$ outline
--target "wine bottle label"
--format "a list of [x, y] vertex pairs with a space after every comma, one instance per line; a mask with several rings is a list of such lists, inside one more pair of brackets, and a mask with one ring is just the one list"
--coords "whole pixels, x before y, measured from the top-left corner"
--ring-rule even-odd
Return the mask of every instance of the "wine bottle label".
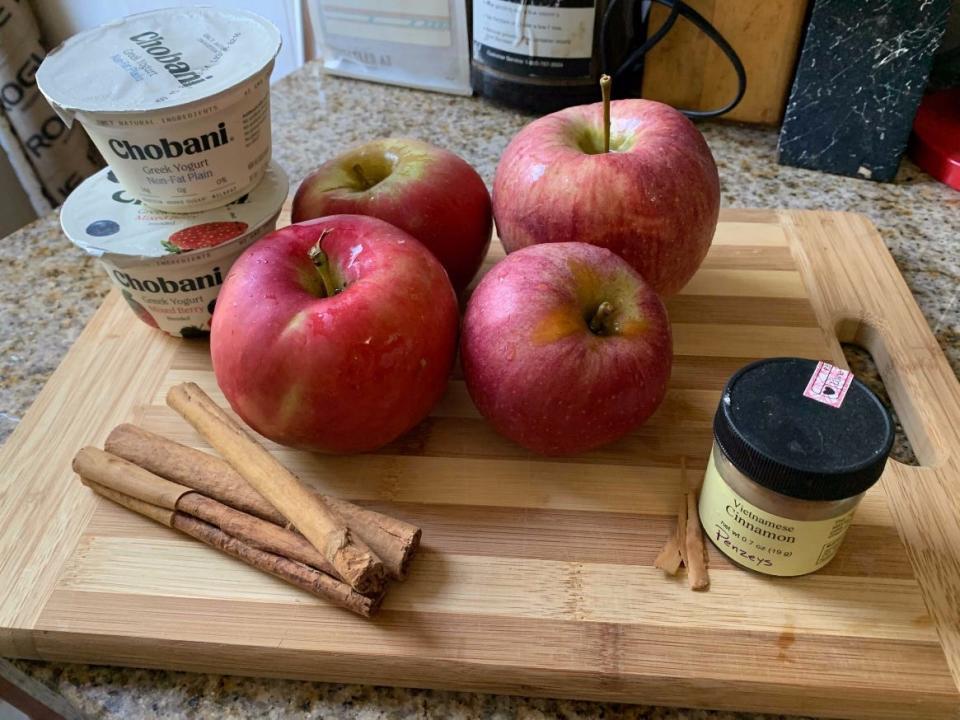
[[473, 56], [475, 61], [506, 73], [528, 77], [562, 77], [566, 78], [589, 77], [593, 52], [595, 14], [595, 0], [553, 0], [546, 2], [515, 0], [473, 0]]

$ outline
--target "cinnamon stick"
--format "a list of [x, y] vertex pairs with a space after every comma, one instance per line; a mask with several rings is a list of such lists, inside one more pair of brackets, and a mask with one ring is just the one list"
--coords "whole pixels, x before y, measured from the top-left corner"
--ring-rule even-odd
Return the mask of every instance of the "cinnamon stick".
[[421, 529], [415, 525], [332, 496], [322, 496], [327, 504], [381, 559], [388, 575], [400, 581], [406, 577], [411, 559], [420, 545]]
[[219, 528], [228, 534], [253, 547], [292, 559], [320, 570], [336, 578], [341, 579], [332, 564], [301, 535], [251, 515], [241, 512], [195, 492], [182, 496], [177, 504], [177, 510], [202, 520]]
[[173, 518], [175, 511], [160, 507], [130, 496], [98, 483], [86, 477], [81, 475], [81, 482], [89, 487], [96, 493], [132, 511], [144, 516], [168, 527], [173, 527]]
[[100, 485], [147, 503], [168, 510], [176, 510], [177, 501], [184, 495], [193, 491], [189, 488], [162, 478], [126, 460], [94, 447], [85, 447], [78, 451], [72, 462], [73, 470], [82, 477], [90, 479]]
[[679, 499], [679, 506], [677, 516], [677, 524], [675, 534], [675, 538], [682, 564], [687, 565], [686, 545], [687, 523], [688, 514], [686, 493], [682, 493]]
[[[117, 484], [136, 489], [144, 495], [169, 504], [170, 495], [144, 489], [145, 484], [118, 482], [124, 462], [105, 462], [96, 453], [82, 452], [79, 465], [92, 474], [81, 474], [81, 481], [98, 494], [130, 510], [169, 527], [180, 530], [203, 542], [227, 553], [260, 570], [267, 572], [309, 592], [366, 617], [370, 617], [379, 608], [384, 592], [383, 588], [371, 596], [365, 596], [355, 591], [347, 584], [321, 571], [269, 550], [285, 550], [283, 544], [266, 541], [255, 532], [250, 533], [248, 542], [244, 537], [236, 537], [216, 526], [184, 512], [151, 503], [141, 498], [128, 495], [110, 485]], [[192, 509], [198, 509], [209, 517], [220, 517], [215, 505], [231, 513], [242, 514], [187, 489], [186, 493], [178, 498], [177, 503]], [[298, 535], [261, 520], [246, 516], [256, 522], [300, 540], [318, 557], [317, 551]], [[156, 477], [158, 488], [167, 481]], [[84, 448], [88, 451], [96, 448]]]
[[704, 590], [708, 588], [710, 583], [707, 571], [703, 534], [697, 508], [697, 494], [692, 490], [685, 495], [687, 513], [685, 539], [685, 555], [688, 572], [688, 582], [691, 589], [696, 590]]
[[697, 480], [689, 481], [687, 475], [686, 458], [682, 455], [680, 459], [681, 478], [686, 491], [684, 498], [685, 508], [680, 508], [680, 513], [686, 515], [684, 533], [680, 535], [684, 561], [688, 572], [688, 584], [692, 590], [706, 590], [709, 586], [704, 538], [698, 511], [698, 503], [699, 489], [702, 483], [702, 476], [698, 476]]
[[707, 567], [705, 543], [698, 511], [699, 483], [688, 483], [685, 457], [680, 457], [681, 480], [686, 491], [681, 494], [677, 515], [677, 523], [675, 531], [668, 539], [654, 562], [655, 567], [661, 568], [671, 575], [675, 575], [681, 565], [687, 566], [688, 585], [694, 590], [706, 590], [710, 584]]
[[169, 480], [192, 488], [209, 497], [243, 512], [282, 526], [289, 524], [286, 518], [249, 484], [225, 461], [208, 453], [183, 445], [131, 424], [121, 424], [112, 430], [104, 444], [105, 450]]
[[211, 525], [186, 514], [177, 512], [173, 517], [173, 527], [260, 570], [267, 572], [313, 594], [365, 617], [370, 617], [377, 612], [383, 598], [383, 590], [372, 596], [362, 595], [349, 586], [319, 571], [288, 559], [253, 547]]
[[[124, 458], [160, 476], [192, 488], [213, 499], [243, 512], [282, 526], [288, 525], [287, 520], [226, 462], [208, 453], [186, 446], [131, 424], [122, 424], [113, 429], [104, 446], [109, 452]], [[419, 545], [421, 530], [414, 525], [333, 497], [316, 493], [336, 516], [380, 558], [388, 575], [397, 579], [404, 579], [411, 558]]]
[[[302, 562], [341, 579], [333, 565], [301, 535], [258, 518], [236, 510], [204, 496], [188, 487], [174, 483], [128, 461], [93, 447], [85, 447], [78, 452], [73, 461], [74, 470], [83, 478], [108, 491], [105, 496], [141, 514], [147, 513], [135, 503], [142, 503], [167, 511], [177, 511], [191, 515], [216, 526], [252, 546]], [[169, 526], [171, 522], [151, 516]], [[123, 496], [114, 499], [113, 493]]]
[[364, 543], [353, 537], [347, 528], [316, 495], [307, 489], [298, 478], [285, 468], [258, 442], [218, 406], [194, 383], [184, 383], [169, 389], [166, 402], [192, 424], [236, 471], [295, 526], [331, 563], [343, 579], [361, 593], [379, 590], [383, 582], [384, 570], [382, 562]]
[[674, 532], [669, 537], [654, 562], [654, 567], [662, 569], [669, 575], [676, 575], [681, 565], [681, 557], [676, 533]]

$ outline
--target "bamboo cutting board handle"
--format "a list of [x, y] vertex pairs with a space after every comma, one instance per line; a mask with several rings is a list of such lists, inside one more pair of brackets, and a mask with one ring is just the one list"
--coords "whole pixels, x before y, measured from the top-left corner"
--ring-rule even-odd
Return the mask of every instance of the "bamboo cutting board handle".
[[[835, 361], [845, 363], [839, 342], [852, 342], [871, 352], [906, 433], [922, 466], [913, 468], [891, 460], [882, 480], [890, 509], [905, 544], [929, 609], [936, 623], [953, 678], [960, 688], [960, 385], [880, 236], [866, 217], [850, 213], [819, 213], [782, 211], [781, 216], [797, 262], [807, 282], [810, 300], [823, 328], [835, 328], [835, 336], [827, 339], [835, 349]], [[839, 236], [848, 240], [838, 244]]]

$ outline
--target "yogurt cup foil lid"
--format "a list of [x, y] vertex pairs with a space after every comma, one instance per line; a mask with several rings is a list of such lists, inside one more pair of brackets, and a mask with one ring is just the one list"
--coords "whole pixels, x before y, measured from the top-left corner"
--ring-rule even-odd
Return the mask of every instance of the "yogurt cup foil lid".
[[267, 67], [279, 52], [282, 39], [277, 28], [264, 18], [247, 11], [206, 7], [182, 7], [139, 13], [75, 35], [49, 53], [37, 72], [36, 79], [43, 93], [66, 119], [72, 119], [73, 111], [118, 113], [170, 108], [203, 99], [234, 87]]
[[288, 180], [284, 172], [275, 162], [271, 162], [261, 182], [250, 192], [228, 205], [212, 210], [189, 214], [173, 214], [151, 210], [130, 195], [121, 187], [112, 171], [107, 167], [86, 180], [68, 196], [61, 209], [61, 226], [71, 241], [94, 257], [106, 255], [151, 258], [164, 257], [217, 246], [253, 231], [273, 218], [281, 208], [288, 193]]

